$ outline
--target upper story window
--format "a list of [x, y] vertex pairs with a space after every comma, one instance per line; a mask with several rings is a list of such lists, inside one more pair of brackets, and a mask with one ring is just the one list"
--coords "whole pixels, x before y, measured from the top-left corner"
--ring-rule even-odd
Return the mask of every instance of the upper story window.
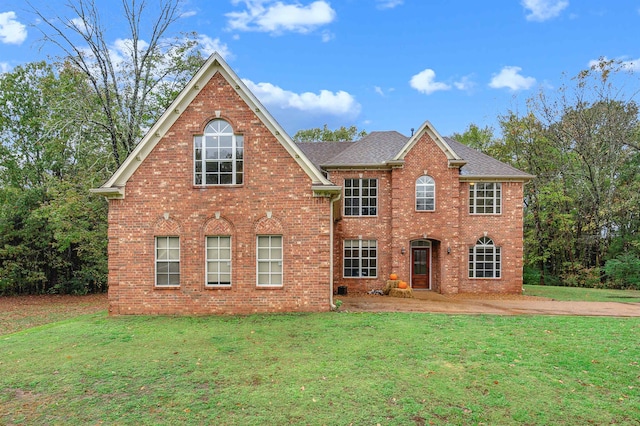
[[497, 182], [471, 182], [469, 189], [469, 214], [501, 214], [501, 183]]
[[495, 246], [494, 242], [489, 237], [482, 237], [477, 241], [475, 246], [469, 248], [469, 257], [468, 261], [469, 275], [470, 278], [501, 278], [501, 251], [500, 247]]
[[416, 210], [421, 211], [435, 211], [435, 182], [433, 178], [429, 176], [420, 176], [416, 181]]
[[344, 186], [344, 212], [345, 216], [373, 216], [377, 215], [377, 179], [372, 179], [366, 178], [364, 179], [345, 179]]
[[243, 183], [243, 136], [234, 134], [231, 125], [223, 119], [214, 119], [206, 125], [203, 135], [194, 137], [194, 185], [231, 185]]

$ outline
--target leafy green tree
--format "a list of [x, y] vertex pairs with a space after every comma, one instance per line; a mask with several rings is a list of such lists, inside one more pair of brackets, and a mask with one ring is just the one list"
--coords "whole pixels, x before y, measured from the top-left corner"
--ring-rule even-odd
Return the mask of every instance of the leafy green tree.
[[470, 147], [485, 153], [489, 154], [493, 146], [499, 143], [499, 141], [494, 135], [494, 129], [488, 125], [483, 128], [481, 128], [472, 122], [465, 130], [463, 133], [452, 133], [451, 138]]
[[108, 177], [112, 158], [91, 120], [98, 110], [97, 105], [87, 91], [88, 84], [84, 75], [64, 65], [58, 73], [51, 65], [41, 62], [18, 67], [11, 72], [0, 75], [0, 178], [0, 293], [42, 293], [46, 292], [81, 293], [104, 290], [106, 283], [106, 202], [99, 197], [91, 196], [87, 190]]
[[600, 272], [606, 261], [640, 247], [638, 235], [640, 210], [640, 184], [638, 156], [639, 108], [631, 96], [620, 87], [621, 76], [614, 63], [603, 63], [598, 66], [580, 73], [570, 85], [564, 85], [552, 93], [541, 92], [538, 96], [529, 100], [527, 115], [521, 116], [511, 112], [500, 118], [503, 140], [485, 147], [485, 151], [537, 177], [525, 186], [525, 258], [527, 266], [538, 270], [541, 283], [545, 283], [547, 270], [552, 276], [561, 277], [567, 285], [599, 285], [603, 278]]
[[342, 126], [334, 130], [330, 130], [326, 124], [321, 128], [315, 128], [297, 131], [293, 137], [294, 142], [311, 142], [326, 141], [330, 142], [337, 141], [351, 141], [360, 139], [368, 134], [365, 130], [360, 130], [355, 126], [346, 127]]

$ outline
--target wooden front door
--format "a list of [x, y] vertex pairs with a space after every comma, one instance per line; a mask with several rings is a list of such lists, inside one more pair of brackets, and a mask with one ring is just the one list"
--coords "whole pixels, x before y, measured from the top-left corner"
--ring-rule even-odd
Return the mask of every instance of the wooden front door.
[[414, 247], [412, 250], [412, 275], [411, 273], [412, 288], [417, 289], [430, 289], [430, 270], [431, 247]]

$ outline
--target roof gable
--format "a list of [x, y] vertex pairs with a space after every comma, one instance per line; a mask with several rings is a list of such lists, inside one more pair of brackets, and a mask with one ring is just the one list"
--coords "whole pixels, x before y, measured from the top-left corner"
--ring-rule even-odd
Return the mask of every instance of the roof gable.
[[109, 198], [124, 198], [126, 183], [158, 143], [214, 75], [219, 73], [238, 94], [310, 178], [314, 187], [321, 186], [334, 186], [322, 174], [306, 156], [285, 131], [216, 51], [208, 59], [179, 94], [172, 103], [141, 140], [108, 181], [100, 187], [92, 190]]
[[408, 153], [413, 147], [422, 137], [425, 134], [429, 135], [436, 144], [443, 152], [449, 161], [449, 166], [460, 166], [466, 163], [449, 145], [441, 135], [436, 130], [429, 121], [425, 121], [417, 131], [412, 136], [394, 158], [397, 161], [402, 161]]

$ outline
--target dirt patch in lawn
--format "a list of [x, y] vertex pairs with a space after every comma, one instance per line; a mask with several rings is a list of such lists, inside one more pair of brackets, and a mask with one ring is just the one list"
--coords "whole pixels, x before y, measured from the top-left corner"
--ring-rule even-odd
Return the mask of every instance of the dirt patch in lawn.
[[106, 294], [94, 294], [83, 296], [57, 295], [17, 296], [6, 296], [0, 297], [0, 335], [11, 333], [32, 327], [62, 320], [84, 314], [106, 311], [108, 303]]
[[557, 301], [539, 297], [519, 295], [483, 295], [471, 294], [443, 295], [429, 291], [414, 291], [414, 298], [397, 298], [385, 296], [362, 294], [343, 296], [335, 296], [335, 300], [342, 300], [341, 310], [353, 312], [424, 312], [462, 314], [534, 315], [565, 315], [588, 316], [640, 317], [640, 303], [594, 302]]

